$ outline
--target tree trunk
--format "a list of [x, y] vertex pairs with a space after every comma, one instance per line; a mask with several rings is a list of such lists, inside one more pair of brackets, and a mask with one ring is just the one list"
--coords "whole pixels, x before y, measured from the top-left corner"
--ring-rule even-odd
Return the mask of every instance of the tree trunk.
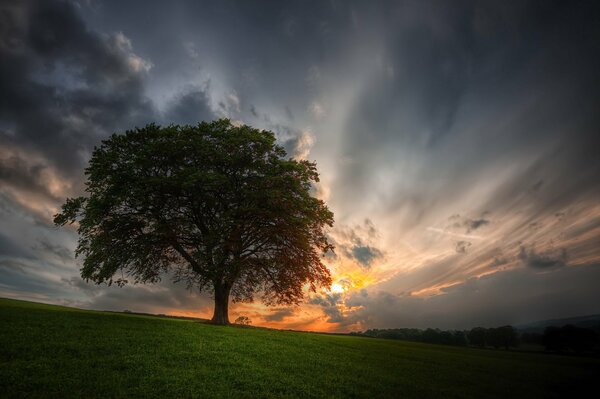
[[230, 324], [228, 316], [228, 304], [229, 300], [230, 288], [223, 286], [215, 286], [214, 295], [215, 303], [214, 310], [214, 314], [211, 321], [213, 324], [222, 325], [226, 325]]

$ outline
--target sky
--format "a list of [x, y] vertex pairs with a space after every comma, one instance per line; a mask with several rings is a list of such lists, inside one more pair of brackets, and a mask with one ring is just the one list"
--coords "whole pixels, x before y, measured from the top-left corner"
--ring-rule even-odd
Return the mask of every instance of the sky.
[[231, 305], [230, 319], [247, 315], [254, 325], [304, 330], [343, 331], [403, 327], [456, 329], [524, 323], [537, 320], [600, 313], [600, 12], [600, 3], [591, 1], [168, 1], [22, 1], [0, 0], [0, 296], [102, 310], [123, 310], [203, 317], [212, 316], [211, 296], [173, 283], [168, 274], [156, 285], [103, 286], [84, 282], [79, 275], [81, 260], [73, 256], [78, 237], [73, 229], [53, 227], [52, 218], [66, 198], [84, 194], [84, 170], [93, 148], [109, 135], [149, 123], [188, 124], [222, 117], [274, 132], [291, 157], [316, 161], [322, 181], [313, 190], [335, 214], [335, 225], [328, 234], [337, 250], [325, 260], [335, 281], [330, 290], [309, 294], [299, 307], [265, 306], [259, 303]]

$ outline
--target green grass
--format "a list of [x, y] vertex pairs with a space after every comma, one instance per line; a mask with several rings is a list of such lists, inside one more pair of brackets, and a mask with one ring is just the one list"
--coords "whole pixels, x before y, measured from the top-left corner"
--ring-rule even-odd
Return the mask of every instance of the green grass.
[[126, 314], [87, 311], [20, 301], [0, 299], [0, 397], [249, 397], [310, 397], [420, 398], [427, 397], [460, 398], [547, 397], [576, 396], [600, 374], [600, 359], [448, 347], [360, 337], [300, 333], [261, 329], [213, 326], [193, 321], [168, 319]]

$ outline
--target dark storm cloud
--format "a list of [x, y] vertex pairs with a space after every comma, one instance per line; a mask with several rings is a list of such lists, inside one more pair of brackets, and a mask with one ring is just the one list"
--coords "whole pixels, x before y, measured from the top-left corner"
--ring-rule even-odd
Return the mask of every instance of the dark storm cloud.
[[3, 194], [3, 201], [19, 202], [24, 211], [31, 213], [38, 213], [38, 219], [35, 223], [48, 224], [50, 220], [46, 220], [34, 209], [36, 204], [59, 202], [65, 194], [64, 190], [70, 190], [72, 186], [68, 180], [64, 180], [49, 164], [43, 157], [25, 153], [17, 146], [7, 145], [0, 148], [0, 186], [8, 191]]
[[43, 178], [42, 173], [47, 167], [40, 163], [30, 164], [17, 154], [14, 154], [4, 159], [0, 159], [0, 183], [16, 187], [16, 188], [31, 191], [38, 192], [53, 199], [57, 199], [52, 194], [48, 192], [48, 188], [46, 183]]
[[[317, 92], [319, 87], [317, 78], [308, 83], [308, 71], [316, 65], [337, 63], [350, 41], [358, 38], [352, 27], [352, 6], [328, 2], [272, 2], [267, 4], [253, 1], [243, 2], [226, 0], [217, 2], [182, 1], [170, 10], [159, 3], [144, 3], [107, 1], [102, 3], [102, 15], [109, 16], [111, 26], [120, 27], [127, 26], [127, 34], [141, 51], [154, 61], [155, 68], [153, 72], [159, 74], [176, 71], [184, 79], [192, 79], [201, 71], [216, 71], [239, 95], [242, 117], [252, 118], [268, 109], [272, 119], [276, 118], [275, 109], [281, 114], [281, 122], [299, 121], [307, 115], [308, 91]], [[89, 19], [103, 27], [107, 22], [88, 11]], [[160, 27], [142, 21], [161, 21]]]
[[165, 124], [184, 124], [195, 125], [199, 122], [204, 121], [212, 121], [216, 116], [210, 106], [210, 99], [209, 95], [210, 85], [208, 82], [202, 87], [193, 87], [184, 92], [178, 94], [169, 106], [164, 115]]
[[[67, 175], [79, 174], [85, 155], [100, 139], [115, 130], [146, 121], [152, 113], [152, 107], [144, 97], [141, 77], [145, 66], [144, 61], [131, 52], [130, 43], [122, 34], [102, 35], [89, 30], [78, 14], [73, 3], [65, 1], [24, 1], [20, 2], [3, 2], [1, 13], [3, 21], [0, 42], [0, 99], [0, 142], [43, 154], [51, 165]], [[18, 166], [13, 162], [4, 165], [4, 176], [8, 174], [7, 168]]]
[[[600, 93], [596, 90], [587, 90], [600, 84], [600, 51], [596, 44], [600, 37], [595, 17], [599, 13], [598, 4], [591, 2], [532, 2], [510, 3], [479, 2], [449, 3], [407, 2], [388, 4], [389, 11], [379, 18], [379, 36], [389, 44], [382, 52], [382, 62], [395, 72], [387, 75], [384, 68], [374, 74], [358, 97], [346, 125], [345, 155], [354, 159], [334, 188], [351, 197], [368, 190], [373, 172], [399, 159], [415, 157], [419, 163], [427, 164], [408, 186], [402, 178], [390, 203], [390, 211], [410, 203], [414, 220], [438, 205], [441, 198], [450, 201], [471, 188], [473, 181], [483, 180], [485, 171], [472, 168], [476, 165], [516, 162], [525, 165], [539, 160], [536, 170], [528, 169], [523, 179], [508, 180], [506, 190], [522, 193], [537, 186], [538, 201], [546, 211], [562, 198], [565, 203], [580, 195], [598, 195], [600, 162], [591, 149], [600, 147], [598, 131], [600, 116], [594, 109], [600, 104]], [[503, 198], [489, 203], [495, 207]]]
[[72, 296], [71, 293], [65, 291], [65, 286], [60, 282], [47, 277], [52, 274], [59, 274], [60, 268], [49, 263], [38, 260], [19, 258], [0, 258], [0, 286], [6, 294], [21, 294], [27, 297], [38, 297], [57, 300]]
[[521, 245], [519, 253], [519, 258], [525, 265], [533, 268], [542, 269], [565, 266], [568, 259], [567, 252], [565, 248], [547, 250], [540, 253], [536, 252], [535, 247], [527, 248]]
[[52, 212], [65, 196], [80, 193], [82, 188], [83, 166], [92, 148], [109, 134], [151, 121], [155, 112], [151, 102], [144, 96], [144, 77], [151, 64], [135, 54], [128, 38], [120, 32], [99, 33], [88, 28], [79, 14], [77, 5], [68, 1], [7, 1], [0, 5], [0, 172], [0, 213], [2, 217], [1, 234], [11, 233], [20, 244], [14, 243], [14, 248], [1, 261], [0, 282], [5, 295], [20, 295], [26, 298], [60, 301], [73, 300], [74, 292], [60, 279], [78, 270], [73, 258], [72, 231], [58, 232], [51, 226]]
[[31, 257], [32, 253], [26, 249], [19, 243], [15, 241], [19, 239], [17, 236], [12, 239], [0, 233], [0, 256], [21, 257]]
[[[25, 225], [38, 227], [42, 226], [46, 228], [50, 227], [52, 224], [50, 220], [48, 220], [47, 215], [42, 215], [34, 210], [29, 209], [25, 206], [18, 203], [12, 195], [0, 192], [0, 216], [3, 217], [4, 226], [0, 225], [1, 228], [7, 225], [7, 220], [9, 217]], [[9, 229], [11, 235], [18, 236], [22, 231], [18, 229], [15, 229], [11, 231]]]

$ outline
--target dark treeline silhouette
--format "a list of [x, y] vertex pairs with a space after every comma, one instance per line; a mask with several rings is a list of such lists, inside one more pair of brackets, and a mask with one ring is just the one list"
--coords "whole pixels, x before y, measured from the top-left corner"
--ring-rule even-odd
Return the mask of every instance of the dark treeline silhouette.
[[514, 327], [508, 325], [499, 327], [491, 328], [476, 327], [472, 329], [467, 333], [468, 339], [470, 344], [475, 346], [484, 347], [490, 346], [496, 348], [503, 348], [508, 349], [512, 347], [517, 347], [519, 344], [519, 339], [517, 331]]
[[521, 334], [511, 325], [492, 328], [476, 327], [469, 330], [444, 330], [428, 328], [424, 330], [412, 328], [386, 329], [370, 329], [363, 332], [351, 333], [351, 334], [378, 338], [402, 340], [438, 344], [460, 346], [472, 346], [484, 348], [507, 349], [519, 347], [520, 343], [538, 346], [543, 346], [547, 351], [577, 353], [595, 353], [600, 352], [600, 335], [596, 330], [568, 325], [561, 327], [547, 327], [543, 334], [534, 332], [525, 332]]
[[543, 345], [546, 351], [561, 352], [571, 352], [579, 354], [582, 353], [600, 352], [600, 334], [593, 329], [587, 328], [583, 328], [571, 325], [566, 325], [562, 327], [550, 326], [545, 329], [543, 334], [533, 332], [522, 334], [521, 339], [523, 343], [538, 345]]
[[370, 329], [364, 332], [352, 333], [355, 335], [359, 335], [379, 338], [403, 340], [428, 343], [459, 346], [468, 346], [468, 341], [465, 331], [455, 330], [448, 330], [450, 331], [429, 328], [425, 330], [409, 328], [401, 328], [399, 329]]
[[455, 330], [444, 330], [428, 328], [424, 330], [404, 328], [400, 329], [371, 329], [361, 333], [356, 334], [365, 336], [390, 339], [394, 339], [437, 344], [460, 346], [471, 346], [502, 348], [508, 349], [511, 347], [517, 347], [519, 342], [518, 338], [518, 334], [515, 328], [511, 326], [502, 326], [504, 327], [490, 328], [476, 327], [469, 331]]

